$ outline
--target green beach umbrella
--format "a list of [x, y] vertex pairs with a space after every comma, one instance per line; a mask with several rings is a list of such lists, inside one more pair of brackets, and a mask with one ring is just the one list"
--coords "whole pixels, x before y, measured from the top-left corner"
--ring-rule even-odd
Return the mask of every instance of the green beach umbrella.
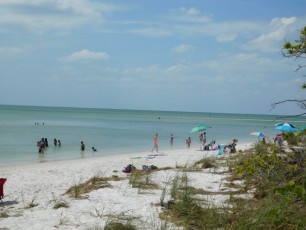
[[198, 126], [197, 126], [191, 129], [190, 133], [199, 132], [199, 131], [203, 131], [209, 128], [213, 128], [207, 125], [200, 125]]

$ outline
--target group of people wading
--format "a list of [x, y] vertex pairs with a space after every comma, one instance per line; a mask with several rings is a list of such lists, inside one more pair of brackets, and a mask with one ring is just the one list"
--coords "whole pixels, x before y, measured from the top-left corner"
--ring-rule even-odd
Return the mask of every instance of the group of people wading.
[[[41, 140], [37, 142], [38, 150], [39, 148], [38, 152], [41, 154], [43, 154], [46, 149], [47, 148], [49, 147], [48, 140], [47, 138], [42, 138]], [[60, 148], [61, 144], [61, 141], [56, 139], [53, 140], [54, 146], [59, 146]]]

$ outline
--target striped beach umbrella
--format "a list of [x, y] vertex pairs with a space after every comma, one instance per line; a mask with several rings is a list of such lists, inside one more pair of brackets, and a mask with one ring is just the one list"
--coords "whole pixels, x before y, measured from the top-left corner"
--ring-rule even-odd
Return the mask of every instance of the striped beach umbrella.
[[254, 135], [258, 137], [265, 138], [269, 138], [269, 135], [265, 134], [261, 132], [251, 132], [250, 135]]

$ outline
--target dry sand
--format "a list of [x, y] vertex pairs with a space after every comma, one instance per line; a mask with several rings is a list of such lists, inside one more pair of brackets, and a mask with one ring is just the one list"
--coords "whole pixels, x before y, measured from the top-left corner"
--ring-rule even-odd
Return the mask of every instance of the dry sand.
[[[204, 157], [216, 157], [219, 151], [199, 151], [200, 146], [188, 149], [174, 149], [162, 151], [166, 156], [158, 156], [150, 159], [146, 157], [151, 152], [115, 156], [56, 162], [45, 163], [8, 167], [2, 167], [0, 177], [8, 178], [4, 188], [4, 195], [3, 203], [0, 202], [0, 229], [35, 229], [39, 230], [46, 229], [102, 229], [110, 219], [122, 217], [131, 219], [135, 218], [134, 222], [141, 229], [159, 229], [162, 223], [158, 216], [161, 211], [160, 201], [163, 188], [171, 186], [171, 181], [182, 172], [175, 167], [191, 164]], [[143, 165], [154, 165], [159, 168], [166, 167], [174, 167], [170, 170], [162, 170], [152, 173], [149, 178], [153, 182], [159, 187], [146, 190], [134, 188], [129, 184], [129, 174], [123, 173], [122, 169], [129, 163], [133, 163], [137, 169], [141, 169]], [[223, 181], [227, 174], [215, 174], [211, 168], [200, 172], [188, 172], [188, 179], [191, 186], [213, 192], [231, 190], [225, 187]], [[79, 198], [74, 198], [65, 194], [68, 189], [95, 176], [102, 176], [109, 177], [116, 175], [127, 179], [118, 181], [108, 181], [112, 186], [92, 191]], [[229, 195], [207, 195], [203, 198], [216, 205], [222, 205]], [[53, 208], [61, 199], [69, 204], [69, 208]], [[251, 147], [252, 143], [239, 143], [237, 149], [243, 150]], [[165, 201], [170, 200], [169, 191], [166, 196]], [[171, 229], [180, 229], [176, 226]], [[31, 204], [37, 205], [30, 208]]]

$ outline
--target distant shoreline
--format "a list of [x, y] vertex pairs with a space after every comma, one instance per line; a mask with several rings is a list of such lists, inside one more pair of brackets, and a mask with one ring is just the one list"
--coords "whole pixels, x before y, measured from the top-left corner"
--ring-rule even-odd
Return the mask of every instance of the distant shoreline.
[[187, 111], [167, 110], [161, 110], [141, 109], [135, 109], [115, 108], [108, 108], [88, 107], [79, 107], [59, 106], [55, 106], [35, 105], [16, 105], [4, 104], [0, 104], [0, 110], [2, 106], [3, 107], [20, 107], [39, 108], [64, 109], [79, 110], [77, 109], [96, 110], [103, 110], [124, 111], [128, 111], [143, 112], [147, 112], [152, 113], [150, 112], [165, 113], [177, 112], [180, 113], [187, 113], [204, 114], [208, 115], [210, 117], [213, 115], [225, 114], [234, 115], [239, 115], [242, 117], [255, 116], [259, 115], [260, 116], [269, 116], [277, 118], [278, 117], [283, 116], [281, 117], [286, 116], [291, 117], [289, 116], [294, 116], [296, 115], [277, 114], [273, 114], [253, 113], [238, 113], [218, 112], [198, 111]]

